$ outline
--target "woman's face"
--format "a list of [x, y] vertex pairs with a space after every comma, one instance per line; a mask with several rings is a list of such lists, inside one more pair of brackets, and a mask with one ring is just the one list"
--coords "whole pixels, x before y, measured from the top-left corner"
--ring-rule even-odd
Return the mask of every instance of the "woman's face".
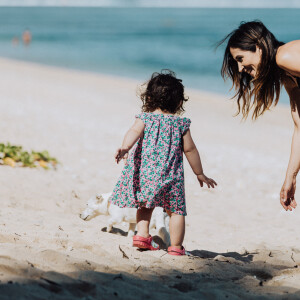
[[255, 52], [250, 51], [246, 51], [239, 48], [230, 48], [230, 53], [237, 63], [239, 72], [245, 72], [249, 74], [250, 76], [254, 78], [256, 76], [258, 67], [261, 59], [261, 51], [257, 46]]

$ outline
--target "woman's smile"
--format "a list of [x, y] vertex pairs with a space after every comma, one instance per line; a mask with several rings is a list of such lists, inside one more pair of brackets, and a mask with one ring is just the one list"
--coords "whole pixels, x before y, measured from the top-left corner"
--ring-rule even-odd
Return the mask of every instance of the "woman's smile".
[[256, 75], [258, 66], [260, 62], [260, 60], [261, 54], [259, 49], [258, 46], [255, 52], [250, 51], [246, 51], [238, 48], [230, 48], [230, 52], [233, 58], [237, 63], [239, 72], [244, 72], [248, 74], [252, 77], [254, 78]]
[[256, 70], [251, 66], [244, 66], [243, 71], [241, 72], [245, 72], [249, 74], [250, 76], [255, 77], [256, 74]]

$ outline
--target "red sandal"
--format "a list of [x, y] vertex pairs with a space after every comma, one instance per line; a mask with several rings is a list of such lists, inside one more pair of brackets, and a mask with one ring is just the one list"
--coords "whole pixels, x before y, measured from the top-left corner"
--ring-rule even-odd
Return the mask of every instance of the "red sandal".
[[169, 246], [167, 252], [168, 250], [168, 254], [176, 256], [181, 256], [185, 255], [189, 256], [191, 255], [188, 251], [187, 252], [183, 246], [182, 249], [178, 249], [178, 248], [174, 246]]
[[157, 244], [153, 241], [152, 236], [150, 236], [147, 238], [142, 237], [137, 235], [133, 236], [133, 247], [137, 247], [141, 249], [148, 250], [158, 250], [160, 249], [158, 244]]

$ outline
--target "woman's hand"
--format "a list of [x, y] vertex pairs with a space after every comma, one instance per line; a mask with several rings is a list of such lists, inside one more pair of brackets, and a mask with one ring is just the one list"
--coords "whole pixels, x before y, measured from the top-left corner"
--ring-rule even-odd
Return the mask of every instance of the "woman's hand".
[[127, 163], [128, 153], [128, 149], [120, 148], [118, 149], [117, 150], [115, 156], [115, 160], [117, 164], [119, 163], [121, 159], [124, 159], [125, 160], [125, 164]]
[[296, 201], [294, 197], [296, 189], [296, 177], [291, 177], [293, 178], [286, 178], [286, 179], [282, 187], [280, 194], [280, 202], [282, 206], [286, 211], [288, 210], [292, 211], [293, 207], [295, 209], [297, 205]]
[[197, 175], [197, 178], [199, 182], [201, 187], [203, 187], [203, 183], [207, 183], [206, 184], [209, 189], [210, 187], [214, 188], [215, 187], [213, 186], [218, 184], [212, 179], [207, 177], [203, 174], [199, 175]]

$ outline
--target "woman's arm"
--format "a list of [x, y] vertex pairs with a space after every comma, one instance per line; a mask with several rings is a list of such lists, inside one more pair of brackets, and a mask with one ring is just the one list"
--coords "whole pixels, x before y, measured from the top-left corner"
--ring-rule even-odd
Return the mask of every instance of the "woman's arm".
[[287, 177], [292, 177], [296, 178], [297, 175], [300, 168], [300, 118], [298, 112], [297, 107], [295, 107], [295, 111], [292, 111], [292, 117], [294, 121], [294, 131], [292, 141], [291, 153], [287, 171]]
[[129, 151], [137, 141], [143, 134], [145, 126], [142, 120], [138, 118], [135, 121], [135, 122], [131, 128], [129, 129], [125, 135], [121, 148], [117, 149], [117, 151], [115, 155], [115, 159], [118, 164], [120, 160], [124, 158], [126, 159], [127, 158], [127, 154]]
[[[292, 116], [294, 123], [294, 132], [292, 140], [291, 152], [285, 180], [280, 193], [280, 202], [285, 210], [291, 210], [297, 206], [294, 196], [296, 188], [296, 179], [300, 166], [300, 118], [299, 114], [300, 102], [300, 89], [295, 80], [288, 76], [286, 76], [284, 83], [285, 88], [290, 98], [292, 112]], [[276, 61], [279, 67], [286, 71], [288, 75], [300, 77], [300, 40], [296, 40], [279, 47], [276, 56]]]
[[195, 175], [196, 175], [201, 187], [203, 187], [203, 182], [205, 182], [210, 189], [210, 187], [214, 188], [214, 185], [218, 185], [217, 184], [214, 180], [209, 178], [204, 175], [201, 161], [199, 153], [193, 140], [191, 136], [190, 130], [187, 130], [183, 137], [183, 150], [188, 161]]
[[297, 106], [293, 112], [292, 110], [292, 115], [294, 122], [294, 132], [292, 140], [291, 152], [285, 180], [280, 193], [280, 202], [285, 210], [291, 210], [297, 206], [296, 201], [294, 197], [296, 189], [296, 177], [299, 171], [300, 167], [300, 118], [298, 113]]
[[280, 202], [285, 210], [291, 210], [297, 206], [294, 196], [296, 188], [296, 177], [300, 167], [300, 118], [299, 114], [300, 100], [300, 89], [297, 85], [293, 78], [287, 76], [284, 81], [284, 85], [287, 92], [289, 94], [291, 106], [291, 112], [294, 123], [294, 131], [292, 141], [291, 152], [285, 180], [280, 193]]

